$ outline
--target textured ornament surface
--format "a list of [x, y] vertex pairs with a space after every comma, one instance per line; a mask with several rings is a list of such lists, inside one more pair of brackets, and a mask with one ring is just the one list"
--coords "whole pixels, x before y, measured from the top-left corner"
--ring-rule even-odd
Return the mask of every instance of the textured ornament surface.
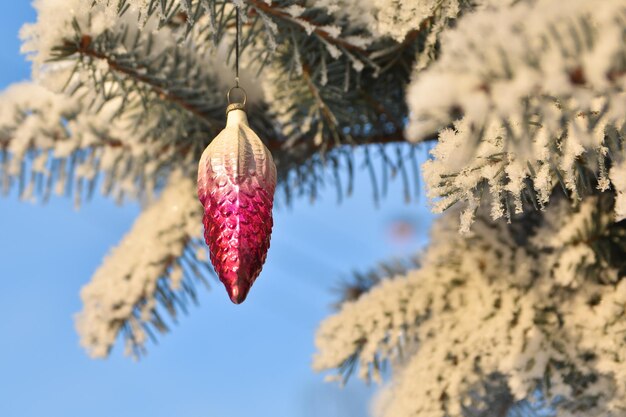
[[204, 216], [205, 240], [210, 249], [211, 259], [220, 280], [224, 284], [233, 303], [239, 304], [244, 301], [252, 285], [260, 273], [268, 251], [273, 223], [272, 214], [273, 200], [276, 184], [276, 170], [271, 154], [258, 137], [249, 127], [246, 114], [243, 110], [233, 110], [228, 113], [227, 126], [211, 143], [204, 152], [199, 163], [198, 180], [198, 196], [204, 208]]

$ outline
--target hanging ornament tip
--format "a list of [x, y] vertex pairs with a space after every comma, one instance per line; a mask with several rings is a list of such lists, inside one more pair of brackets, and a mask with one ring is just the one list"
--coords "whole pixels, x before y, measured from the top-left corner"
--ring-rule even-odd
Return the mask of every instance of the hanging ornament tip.
[[[224, 284], [232, 302], [238, 305], [245, 300], [251, 287], [260, 273], [268, 252], [273, 222], [272, 216], [273, 200], [276, 184], [276, 170], [271, 153], [256, 134], [249, 126], [245, 108], [246, 98], [245, 91], [239, 87], [233, 87], [228, 93], [227, 122], [225, 127], [204, 151], [199, 163], [198, 178], [198, 197], [204, 208], [205, 240], [210, 250], [210, 257], [220, 281]], [[231, 102], [230, 93], [237, 88], [243, 91], [243, 101]]]
[[[204, 208], [204, 238], [209, 247], [211, 261], [220, 280], [224, 285], [232, 302], [238, 305], [245, 300], [253, 284], [260, 273], [268, 252], [273, 224], [272, 213], [274, 193], [276, 186], [276, 168], [270, 152], [249, 125], [246, 110], [247, 94], [239, 84], [239, 46], [240, 38], [239, 7], [236, 11], [235, 84], [226, 94], [228, 105], [226, 109], [227, 119], [226, 127], [216, 136], [202, 154], [198, 171], [198, 197]], [[233, 100], [231, 95], [237, 89], [241, 94], [241, 100]]]

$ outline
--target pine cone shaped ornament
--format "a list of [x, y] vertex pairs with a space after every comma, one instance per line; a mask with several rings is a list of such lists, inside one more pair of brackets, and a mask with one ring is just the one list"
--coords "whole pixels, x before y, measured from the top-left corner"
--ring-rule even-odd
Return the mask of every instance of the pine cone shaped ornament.
[[244, 104], [235, 103], [228, 106], [226, 126], [203, 152], [199, 165], [198, 178], [198, 197], [204, 208], [204, 216], [205, 240], [210, 249], [210, 257], [220, 280], [224, 285], [233, 303], [240, 304], [245, 300], [250, 289], [261, 271], [267, 255], [273, 223], [272, 214], [273, 200], [276, 184], [276, 169], [271, 153], [249, 126]]

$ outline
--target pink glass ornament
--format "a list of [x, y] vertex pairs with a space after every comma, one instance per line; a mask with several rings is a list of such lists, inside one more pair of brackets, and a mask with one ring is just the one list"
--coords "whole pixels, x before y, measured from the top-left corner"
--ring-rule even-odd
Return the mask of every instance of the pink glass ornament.
[[204, 208], [205, 240], [210, 249], [210, 257], [221, 282], [224, 284], [232, 302], [238, 304], [244, 301], [252, 285], [260, 273], [266, 258], [273, 224], [272, 215], [273, 200], [276, 184], [276, 168], [270, 152], [249, 126], [246, 113], [241, 107], [228, 111], [226, 126], [203, 152], [199, 165], [198, 178], [198, 196]]

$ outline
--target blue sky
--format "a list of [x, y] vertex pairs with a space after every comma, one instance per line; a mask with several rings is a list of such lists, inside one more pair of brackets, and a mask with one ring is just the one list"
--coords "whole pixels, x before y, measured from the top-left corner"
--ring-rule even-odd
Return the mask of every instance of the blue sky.
[[[314, 205], [302, 198], [289, 209], [275, 210], [275, 227], [267, 263], [245, 304], [233, 306], [219, 283], [200, 294], [200, 305], [180, 320], [171, 333], [160, 337], [158, 346], [148, 345], [149, 355], [137, 363], [123, 356], [118, 345], [108, 360], [90, 360], [79, 346], [72, 316], [81, 309], [79, 292], [109, 250], [130, 227], [140, 209], [135, 205], [119, 206], [99, 196], [76, 212], [70, 199], [55, 196], [47, 205], [20, 202], [14, 193], [0, 199], [0, 411], [2, 417], [114, 417], [133, 416], [168, 417], [250, 417], [304, 417], [365, 416], [371, 390], [354, 379], [343, 389], [323, 382], [323, 377], [310, 369], [316, 325], [331, 312], [329, 305], [335, 300], [331, 289], [354, 269], [364, 270], [383, 260], [412, 253], [425, 242], [431, 218], [424, 200], [405, 206], [398, 182], [391, 185], [389, 196], [377, 210], [373, 205], [367, 172], [357, 173], [355, 195], [338, 206], [333, 189], [325, 191]], [[29, 77], [29, 67], [19, 52], [18, 27], [36, 18], [27, 0], [4, 4], [0, 22], [0, 35], [4, 43], [0, 53], [0, 88]], [[402, 242], [390, 238], [390, 229], [398, 221], [407, 222], [415, 228], [411, 238]]]

